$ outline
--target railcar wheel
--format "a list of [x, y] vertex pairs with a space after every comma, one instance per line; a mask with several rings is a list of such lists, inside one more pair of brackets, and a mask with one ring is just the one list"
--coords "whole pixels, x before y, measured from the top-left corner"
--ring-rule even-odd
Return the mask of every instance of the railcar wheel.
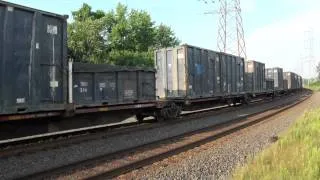
[[143, 121], [145, 117], [141, 114], [136, 114], [136, 118], [138, 122], [139, 123], [143, 123]]
[[164, 107], [164, 117], [167, 119], [174, 119], [179, 117], [181, 113], [181, 107], [174, 103], [169, 103], [166, 107], [165, 109]]
[[237, 98], [234, 98], [232, 101], [233, 106], [236, 106], [239, 101]]
[[155, 119], [158, 121], [164, 121], [177, 118], [180, 116], [182, 110], [181, 106], [178, 105], [172, 102], [169, 102], [167, 105], [157, 112], [155, 114]]
[[226, 100], [228, 106], [231, 107], [233, 103], [233, 100], [229, 98]]
[[161, 109], [160, 111], [157, 111], [154, 116], [154, 117], [157, 122], [162, 122], [166, 120], [164, 116], [163, 117], [163, 113]]
[[250, 103], [250, 99], [252, 99], [247, 95], [245, 95], [243, 100], [244, 102], [244, 104], [248, 105]]

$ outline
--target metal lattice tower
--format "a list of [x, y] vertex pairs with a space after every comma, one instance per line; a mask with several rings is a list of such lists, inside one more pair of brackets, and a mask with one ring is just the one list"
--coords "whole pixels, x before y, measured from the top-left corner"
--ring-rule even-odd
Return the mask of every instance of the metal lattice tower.
[[240, 4], [240, 0], [234, 0], [235, 8], [236, 17], [237, 29], [237, 39], [238, 51], [238, 55], [247, 59], [247, 55], [246, 48], [244, 32], [243, 25], [242, 13]]
[[[217, 47], [220, 52], [231, 53], [243, 57], [247, 59], [246, 47], [244, 34], [243, 23], [241, 12], [240, 0], [218, 0], [220, 7], [218, 11], [207, 12], [204, 14], [218, 14], [219, 16], [218, 28]], [[211, 3], [215, 3], [214, 1], [204, 0], [199, 0], [207, 3], [205, 4]]]
[[305, 43], [304, 41], [305, 49], [305, 58], [304, 63], [309, 64], [308, 71], [309, 72], [308, 75], [309, 77], [308, 84], [310, 83], [310, 79], [314, 74], [315, 70], [314, 65], [315, 67], [314, 49], [314, 33], [312, 28], [308, 29], [310, 30], [305, 31]]

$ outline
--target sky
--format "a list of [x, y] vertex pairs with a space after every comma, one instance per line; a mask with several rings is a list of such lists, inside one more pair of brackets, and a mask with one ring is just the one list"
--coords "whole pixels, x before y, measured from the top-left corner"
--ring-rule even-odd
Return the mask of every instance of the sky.
[[[301, 74], [305, 77], [315, 76], [315, 66], [320, 59], [320, 0], [241, 0], [242, 15], [244, 28], [246, 46], [248, 59], [266, 63], [266, 67], [282, 67], [286, 71], [292, 71]], [[68, 14], [71, 18], [71, 12], [80, 8], [83, 3], [87, 3], [93, 7], [93, 10], [101, 9], [107, 11], [115, 8], [118, 2], [125, 4], [130, 8], [144, 10], [148, 12], [157, 24], [163, 23], [170, 26], [174, 31], [179, 39], [184, 43], [215, 50], [217, 50], [218, 22], [218, 14], [204, 15], [205, 12], [217, 10], [220, 6], [217, 0], [215, 4], [207, 4], [198, 0], [51, 0], [8, 0], [6, 1], [60, 14]], [[309, 60], [310, 48], [307, 44], [308, 40], [313, 40], [313, 60], [311, 64]]]

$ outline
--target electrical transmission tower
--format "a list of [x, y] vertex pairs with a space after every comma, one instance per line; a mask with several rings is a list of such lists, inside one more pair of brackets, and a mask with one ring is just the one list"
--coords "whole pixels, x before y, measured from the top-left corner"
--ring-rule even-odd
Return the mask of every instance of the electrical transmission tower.
[[[218, 0], [220, 7], [218, 11], [212, 11], [204, 13], [206, 14], [219, 14], [218, 32], [217, 43], [217, 47], [220, 52], [235, 54], [244, 58], [247, 59], [246, 47], [244, 34], [243, 23], [241, 12], [240, 0]], [[199, 0], [207, 3], [205, 4], [211, 3], [215, 3], [214, 1], [204, 0]]]
[[305, 47], [305, 51], [306, 57], [305, 55], [305, 60], [304, 62], [309, 64], [309, 70], [308, 68], [309, 75], [308, 73], [309, 77], [308, 84], [310, 83], [310, 79], [314, 75], [315, 69], [314, 65], [315, 66], [314, 49], [314, 36], [313, 29], [308, 29], [310, 30], [305, 31], [305, 43], [304, 41]]

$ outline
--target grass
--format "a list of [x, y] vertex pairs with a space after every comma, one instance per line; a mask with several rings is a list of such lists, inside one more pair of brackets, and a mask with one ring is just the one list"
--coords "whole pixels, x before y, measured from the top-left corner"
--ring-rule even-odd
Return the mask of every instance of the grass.
[[257, 156], [249, 160], [248, 164], [243, 167], [238, 167], [233, 174], [233, 179], [271, 180], [275, 180], [308, 179], [306, 180], [320, 179], [320, 109], [316, 109], [305, 113], [289, 131], [284, 134], [276, 143], [272, 145]]
[[318, 82], [314, 82], [309, 85], [310, 86], [307, 86], [305, 87], [314, 91], [320, 91], [320, 81], [316, 81]]

